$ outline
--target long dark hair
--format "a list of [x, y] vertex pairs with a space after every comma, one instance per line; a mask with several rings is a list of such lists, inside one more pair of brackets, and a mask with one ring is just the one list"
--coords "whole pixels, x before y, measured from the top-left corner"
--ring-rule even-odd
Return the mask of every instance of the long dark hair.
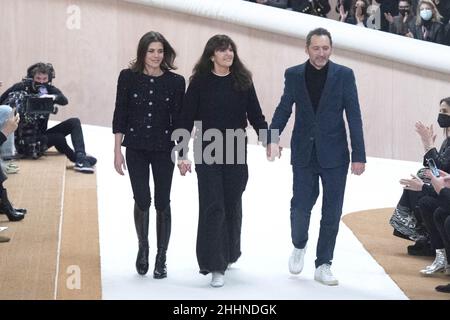
[[162, 43], [164, 52], [164, 57], [161, 63], [160, 68], [164, 71], [168, 71], [172, 69], [177, 69], [174, 65], [174, 61], [176, 57], [175, 51], [169, 43], [161, 33], [153, 31], [150, 31], [142, 36], [139, 42], [137, 50], [136, 58], [130, 62], [130, 69], [135, 72], [143, 72], [145, 67], [145, 58], [148, 50], [148, 46], [153, 42], [158, 42]]
[[230, 68], [232, 78], [233, 77], [235, 89], [242, 91], [251, 87], [252, 83], [252, 74], [244, 65], [241, 61], [238, 54], [236, 45], [232, 39], [226, 35], [215, 35], [209, 39], [199, 60], [194, 67], [192, 76], [190, 78], [190, 82], [199, 76], [203, 76], [208, 74], [214, 69], [214, 64], [211, 60], [211, 58], [217, 50], [223, 50], [231, 47], [234, 53], [234, 57], [233, 62]]

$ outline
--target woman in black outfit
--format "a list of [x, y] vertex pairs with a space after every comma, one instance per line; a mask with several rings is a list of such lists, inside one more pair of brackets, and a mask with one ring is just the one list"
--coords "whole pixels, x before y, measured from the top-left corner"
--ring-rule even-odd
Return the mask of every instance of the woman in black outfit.
[[[116, 102], [113, 121], [113, 131], [115, 138], [114, 164], [116, 170], [119, 174], [124, 175], [122, 168], [128, 167], [135, 203], [134, 208], [134, 218], [139, 244], [139, 248], [136, 263], [137, 272], [142, 275], [146, 274], [148, 270], [149, 245], [148, 241], [149, 209], [151, 202], [151, 195], [149, 185], [149, 165], [152, 169], [155, 188], [154, 192], [156, 212], [157, 252], [153, 277], [159, 279], [167, 277], [166, 262], [166, 253], [170, 236], [171, 226], [170, 192], [174, 166], [170, 153], [175, 143], [171, 139], [175, 118], [181, 106], [185, 89], [185, 81], [183, 77], [170, 71], [175, 68], [173, 64], [176, 56], [175, 51], [160, 33], [151, 31], [145, 34], [140, 40], [137, 51], [137, 59], [131, 63], [130, 68], [122, 70], [118, 79]], [[126, 146], [126, 166], [124, 157], [121, 151], [121, 146]]]
[[[394, 229], [394, 235], [416, 241], [415, 245], [408, 246], [408, 254], [413, 255], [418, 255], [435, 256], [435, 250], [444, 248], [433, 222], [432, 212], [437, 208], [437, 195], [433, 188], [428, 184], [420, 183], [416, 183], [418, 190], [415, 190], [409, 182], [412, 179], [404, 179], [406, 182], [406, 186], [395, 210], [395, 213], [390, 221]], [[432, 126], [427, 127], [419, 121], [415, 126], [418, 133], [421, 138], [425, 153], [423, 157], [423, 166], [428, 167], [428, 159], [432, 159], [438, 168], [445, 171], [450, 171], [450, 144], [448, 124], [442, 121], [450, 112], [450, 98], [445, 98], [440, 101], [440, 107], [438, 117], [438, 124], [444, 131], [445, 138], [439, 150], [434, 146], [436, 137]], [[399, 216], [404, 218], [399, 220]]]
[[[267, 129], [267, 123], [262, 113], [252, 81], [251, 74], [239, 59], [235, 43], [227, 35], [214, 35], [207, 43], [200, 59], [194, 68], [186, 94], [180, 117], [180, 127], [191, 133], [195, 121], [201, 121], [201, 126], [196, 122], [197, 131], [194, 141], [194, 155], [198, 182], [199, 204], [199, 218], [197, 238], [197, 257], [201, 273], [205, 275], [212, 272], [211, 286], [216, 287], [224, 286], [224, 272], [230, 264], [236, 262], [241, 255], [240, 244], [242, 213], [242, 196], [248, 180], [248, 169], [246, 161], [246, 145], [245, 130], [248, 120], [257, 132], [261, 141], [260, 129]], [[179, 161], [180, 172], [183, 176], [191, 168], [186, 153], [180, 154], [183, 160]], [[207, 139], [200, 139], [200, 137], [213, 131], [208, 129], [213, 129], [222, 136], [211, 141]], [[242, 136], [235, 138], [225, 135], [228, 128], [238, 136], [240, 131]], [[209, 152], [213, 143], [218, 147], [208, 158]], [[226, 148], [230, 143], [234, 143], [234, 147]]]

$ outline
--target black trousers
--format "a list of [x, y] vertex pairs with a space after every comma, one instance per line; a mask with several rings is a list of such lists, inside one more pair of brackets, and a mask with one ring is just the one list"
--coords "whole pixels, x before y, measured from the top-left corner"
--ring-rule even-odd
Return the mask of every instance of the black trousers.
[[196, 250], [200, 273], [207, 275], [210, 272], [220, 272], [224, 273], [229, 263], [237, 261], [241, 254], [241, 244], [242, 208], [242, 195], [245, 189], [248, 179], [248, 169], [247, 164], [222, 165], [216, 164], [209, 165], [203, 164], [198, 164], [195, 168], [197, 173], [198, 183], [199, 205], [199, 217]]
[[171, 151], [153, 151], [133, 149], [128, 147], [126, 150], [126, 160], [134, 197], [135, 201], [141, 210], [148, 210], [151, 204], [151, 193], [149, 184], [150, 176], [150, 165], [152, 171], [154, 183], [154, 188], [155, 206], [156, 210], [161, 211], [165, 209], [170, 203], [170, 195], [174, 166], [171, 157]]
[[450, 212], [447, 211], [439, 207], [439, 208], [435, 210], [433, 215], [436, 227], [443, 241], [444, 246], [446, 251], [447, 261], [449, 261], [450, 257]]
[[[80, 119], [76, 118], [70, 118], [47, 130], [44, 134], [46, 138], [46, 143], [48, 148], [54, 146], [60, 152], [66, 155], [69, 160], [76, 163], [76, 158], [77, 154], [85, 155], [85, 148], [84, 141]], [[71, 135], [72, 142], [74, 150], [71, 149], [66, 140], [66, 135]]]
[[434, 220], [434, 214], [438, 207], [438, 199], [434, 197], [428, 196], [424, 196], [418, 201], [418, 205], [419, 211], [421, 215], [423, 223], [430, 236], [430, 241], [433, 249], [440, 249], [444, 248], [444, 244], [441, 236], [437, 228], [436, 224]]

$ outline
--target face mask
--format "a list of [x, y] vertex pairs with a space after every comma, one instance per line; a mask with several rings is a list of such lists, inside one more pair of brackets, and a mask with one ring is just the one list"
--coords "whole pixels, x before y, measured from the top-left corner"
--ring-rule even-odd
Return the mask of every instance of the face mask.
[[423, 20], [428, 21], [432, 18], [432, 10], [428, 9], [424, 9], [420, 11], [420, 15]]
[[399, 13], [403, 16], [405, 16], [408, 12], [410, 10], [405, 9], [401, 9], [400, 11], [399, 9]]
[[450, 127], [450, 115], [444, 114], [439, 114], [438, 117], [438, 123], [441, 128], [445, 128]]

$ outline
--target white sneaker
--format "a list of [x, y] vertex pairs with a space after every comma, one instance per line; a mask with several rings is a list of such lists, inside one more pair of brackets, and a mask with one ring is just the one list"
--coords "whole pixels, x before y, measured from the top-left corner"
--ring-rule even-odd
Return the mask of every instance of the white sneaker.
[[319, 282], [323, 284], [331, 286], [338, 285], [338, 281], [334, 276], [331, 271], [331, 266], [328, 264], [323, 264], [316, 268], [314, 276], [314, 279]]
[[210, 285], [213, 287], [222, 287], [224, 284], [224, 276], [222, 273], [218, 272], [212, 272], [212, 277]]
[[306, 246], [305, 248], [301, 249], [294, 248], [289, 260], [289, 270], [291, 274], [298, 274], [302, 271], [304, 264], [304, 258], [306, 250]]

